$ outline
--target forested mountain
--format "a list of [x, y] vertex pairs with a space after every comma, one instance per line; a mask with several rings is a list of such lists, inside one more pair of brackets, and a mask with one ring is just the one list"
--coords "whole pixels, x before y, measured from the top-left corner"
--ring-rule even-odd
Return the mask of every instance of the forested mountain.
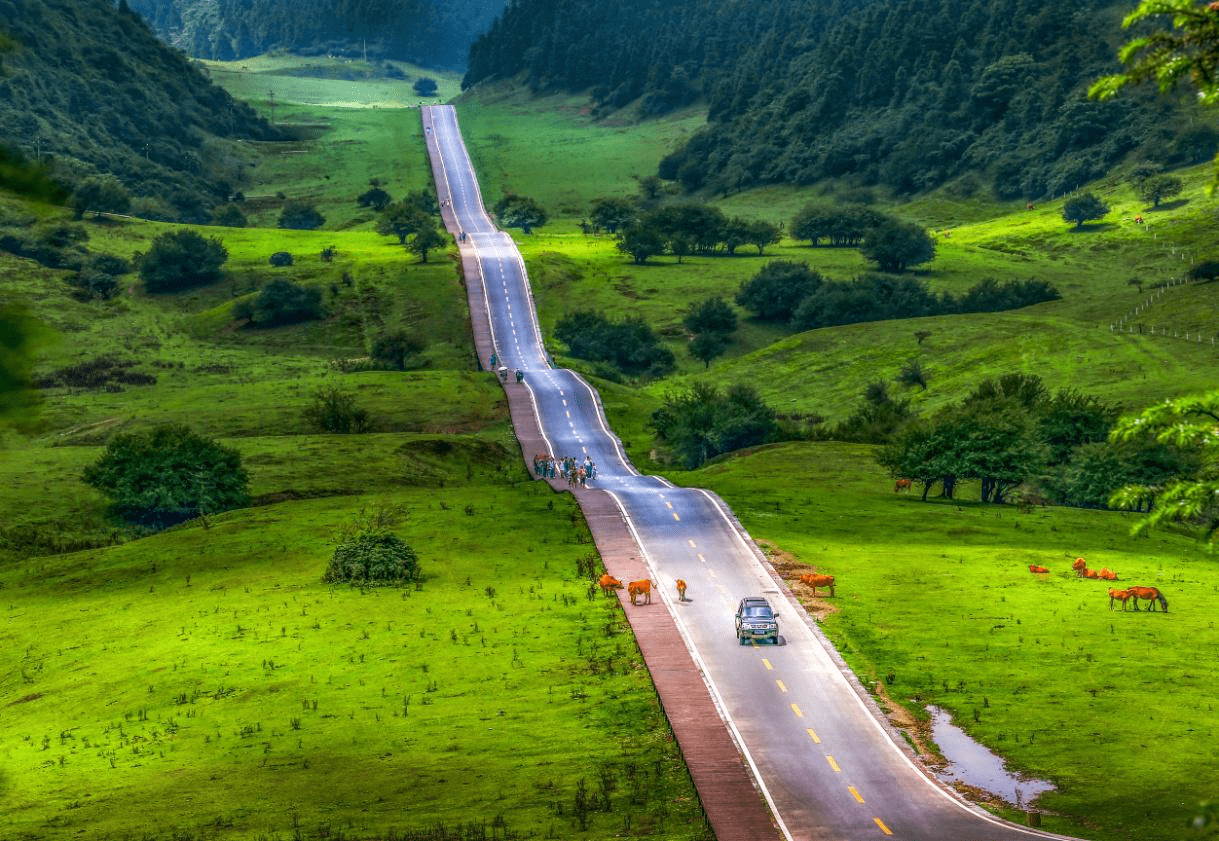
[[211, 206], [224, 199], [231, 187], [223, 183], [204, 146], [209, 136], [271, 139], [279, 134], [250, 108], [212, 84], [181, 52], [160, 42], [142, 19], [130, 11], [116, 10], [109, 0], [0, 0], [0, 144], [31, 160], [51, 162], [54, 175], [70, 186], [102, 172], [115, 175], [133, 195], [153, 198], [165, 208], [167, 216], [192, 221], [206, 221]]
[[764, 183], [810, 184], [824, 178], [847, 176], [909, 194], [955, 180], [966, 191], [989, 185], [1002, 198], [1037, 198], [1069, 191], [1131, 157], [1175, 165], [1206, 161], [1219, 145], [1219, 129], [1195, 115], [1189, 99], [1160, 100], [1147, 90], [1107, 103], [1088, 101], [1085, 88], [1099, 76], [1116, 71], [1121, 18], [1133, 0], [903, 0], [888, 3], [830, 0], [681, 0], [672, 3], [653, 0], [515, 0], [472, 49], [465, 85], [522, 73], [534, 89], [588, 90], [604, 110], [639, 99], [645, 117], [701, 99], [709, 105], [709, 125], [661, 164], [660, 176], [678, 181], [688, 190], [733, 191]]
[[162, 37], [194, 56], [223, 60], [239, 59], [279, 48], [305, 54], [332, 53], [350, 55], [356, 54], [404, 60], [437, 68], [464, 67], [470, 42], [486, 28], [503, 8], [506, 0], [128, 0], [131, 7], [142, 14]]

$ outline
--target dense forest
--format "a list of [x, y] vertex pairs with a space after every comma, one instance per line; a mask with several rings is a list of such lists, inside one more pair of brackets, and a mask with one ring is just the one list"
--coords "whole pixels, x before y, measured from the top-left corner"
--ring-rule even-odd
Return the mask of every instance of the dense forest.
[[363, 55], [404, 60], [433, 68], [464, 67], [469, 46], [503, 8], [505, 0], [311, 0], [127, 0], [132, 8], [144, 16], [161, 36], [193, 56], [222, 60], [240, 59], [280, 48], [303, 54]]
[[909, 194], [953, 182], [966, 194], [986, 187], [1002, 198], [1039, 198], [1072, 190], [1126, 159], [1150, 160], [1170, 166], [1206, 161], [1219, 145], [1219, 132], [1210, 120], [1198, 119], [1188, 98], [1156, 99], [1150, 90], [1104, 103], [1087, 100], [1086, 89], [1097, 77], [1116, 71], [1121, 18], [1133, 3], [1113, 0], [902, 0], [892, 3], [809, 0], [683, 0], [596, 0], [578, 5], [570, 0], [514, 0], [489, 31], [472, 46], [465, 86], [520, 74], [533, 89], [588, 90], [603, 112], [637, 102], [644, 117], [702, 100], [709, 108], [709, 125], [663, 162], [659, 174], [691, 191], [731, 192], [765, 183], [809, 184], [843, 176]]
[[162, 43], [140, 17], [105, 0], [0, 0], [0, 144], [9, 155], [48, 165], [54, 177], [70, 188], [98, 174], [114, 174], [133, 196], [161, 209], [155, 215], [187, 221], [206, 221], [213, 205], [225, 200], [231, 189], [206, 148], [206, 139], [216, 136], [256, 139], [276, 139], [277, 132], [247, 106], [214, 85], [181, 52]]

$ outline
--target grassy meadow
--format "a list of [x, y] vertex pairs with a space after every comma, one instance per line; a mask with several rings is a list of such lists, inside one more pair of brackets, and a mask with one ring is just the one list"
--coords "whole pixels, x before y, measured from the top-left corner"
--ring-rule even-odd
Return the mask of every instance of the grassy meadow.
[[[46, 388], [38, 432], [0, 438], [0, 588], [7, 617], [0, 643], [0, 838], [156, 841], [525, 837], [707, 837], [699, 802], [621, 612], [590, 585], [599, 562], [577, 507], [526, 474], [498, 383], [476, 369], [462, 284], [453, 261], [441, 251], [425, 265], [373, 230], [373, 216], [354, 201], [375, 176], [395, 195], [429, 183], [416, 111], [391, 109], [329, 104], [353, 82], [326, 77], [326, 98], [289, 103], [289, 86], [303, 79], [259, 64], [258, 88], [276, 86], [277, 117], [313, 125], [311, 138], [292, 144], [235, 144], [216, 151], [242, 162], [251, 228], [199, 228], [229, 250], [222, 283], [173, 295], [147, 295], [132, 274], [123, 293], [110, 302], [77, 302], [63, 273], [0, 254], [0, 298], [27, 305], [58, 337], [38, 360], [38, 377], [108, 356], [156, 382]], [[79, 479], [114, 434], [177, 421], [238, 450], [251, 477], [253, 506], [150, 535], [108, 518], [105, 499]], [[321, 579], [340, 532], [371, 512], [389, 512], [396, 533], [417, 550], [425, 579], [412, 589], [330, 587]], [[317, 287], [329, 314], [321, 321], [264, 330], [239, 327], [230, 309], [278, 277]], [[372, 419], [372, 432], [350, 436], [321, 434], [302, 416], [319, 387], [347, 390]], [[91, 251], [131, 256], [172, 225], [116, 220], [85, 223]], [[374, 336], [395, 328], [423, 338], [426, 346], [406, 372], [367, 370], [361, 363]], [[315, 200], [328, 221], [321, 231], [277, 230], [278, 194]], [[66, 222], [68, 212], [0, 196], [7, 215]], [[273, 270], [267, 257], [285, 249], [295, 265]]]

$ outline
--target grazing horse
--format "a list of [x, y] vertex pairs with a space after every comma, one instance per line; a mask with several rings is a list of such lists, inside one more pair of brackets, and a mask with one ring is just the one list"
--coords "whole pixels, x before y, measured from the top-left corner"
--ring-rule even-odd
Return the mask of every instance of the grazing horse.
[[603, 592], [607, 597], [611, 595], [613, 590], [624, 587], [620, 581], [607, 573], [601, 576], [598, 582]]
[[[1126, 611], [1126, 604], [1127, 600], [1134, 597], [1132, 593], [1128, 590], [1117, 590], [1109, 587], [1108, 593], [1110, 597], [1110, 611], [1113, 607], [1114, 599], [1119, 600], [1122, 604], [1122, 610]], [[1136, 610], [1137, 608], [1137, 598], [1136, 600]]]
[[1154, 611], [1156, 600], [1160, 603], [1162, 610], [1166, 613], [1168, 609], [1168, 604], [1166, 599], [1162, 593], [1156, 588], [1152, 587], [1138, 587], [1136, 586], [1127, 588], [1131, 595], [1135, 600], [1135, 610], [1138, 610], [1138, 600], [1143, 599], [1149, 602], [1149, 611]]
[[1072, 569], [1076, 571], [1078, 575], [1082, 575], [1082, 570], [1086, 569], [1086, 563], [1085, 559], [1081, 557], [1077, 557], [1072, 565]]
[[1031, 573], [1049, 573], [1050, 571], [1047, 567], [1036, 565], [1029, 565], [1028, 568]]
[[1105, 580], [1114, 581], [1118, 580], [1117, 573], [1106, 568], [1102, 568], [1098, 575], [1100, 579]]
[[679, 594], [679, 601], [686, 601], [686, 595], [687, 585], [685, 580], [681, 579], [676, 579], [676, 587]]
[[799, 577], [801, 581], [812, 588], [814, 598], [817, 594], [816, 591], [818, 587], [827, 587], [830, 591], [830, 596], [833, 597], [835, 590], [835, 581], [834, 576], [830, 575], [816, 574], [803, 574]]
[[912, 480], [907, 478], [900, 478], [896, 480], [894, 491], [895, 493], [903, 491], [909, 492], [912, 487]]
[[636, 605], [636, 597], [642, 595], [644, 598], [644, 604], [650, 604], [651, 598], [651, 582], [647, 579], [630, 582], [627, 586], [628, 592], [630, 596], [632, 605]]

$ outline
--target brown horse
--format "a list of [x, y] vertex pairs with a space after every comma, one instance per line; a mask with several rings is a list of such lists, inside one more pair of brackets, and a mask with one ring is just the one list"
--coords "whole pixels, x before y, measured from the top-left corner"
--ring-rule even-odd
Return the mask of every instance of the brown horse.
[[896, 479], [894, 491], [895, 493], [903, 491], [909, 492], [912, 488], [912, 480], [905, 478]]
[[1100, 579], [1100, 573], [1096, 570], [1084, 568], [1085, 569], [1079, 570], [1079, 575], [1088, 579]]
[[1028, 568], [1031, 573], [1039, 574], [1040, 573], [1049, 573], [1050, 571], [1047, 567], [1036, 565], [1029, 565]]
[[607, 573], [601, 576], [598, 582], [603, 592], [607, 597], [611, 595], [613, 590], [622, 588], [622, 583], [617, 579]]
[[1102, 568], [1097, 576], [1103, 580], [1115, 581], [1118, 580], [1118, 576], [1116, 572], [1112, 571], [1107, 568]]
[[834, 576], [830, 575], [816, 574], [801, 574], [800, 581], [812, 588], [814, 598], [817, 594], [816, 592], [818, 587], [825, 587], [829, 589], [831, 598], [835, 592], [835, 581]]
[[631, 599], [631, 604], [636, 605], [636, 597], [642, 595], [644, 598], [644, 604], [650, 604], [651, 598], [651, 582], [647, 579], [630, 582], [627, 586], [627, 589]]
[[[1134, 597], [1132, 593], [1128, 590], [1117, 590], [1109, 587], [1108, 593], [1110, 597], [1110, 611], [1113, 607], [1114, 599], [1119, 600], [1122, 604], [1122, 610], [1125, 611], [1127, 600]], [[1137, 608], [1137, 598], [1136, 600], [1136, 610]]]
[[1156, 588], [1152, 587], [1140, 587], [1135, 586], [1127, 588], [1135, 602], [1135, 610], [1139, 610], [1138, 605], [1138, 600], [1143, 599], [1149, 602], [1149, 611], [1154, 611], [1156, 600], [1160, 603], [1162, 610], [1166, 613], [1168, 609], [1168, 604], [1166, 599], [1162, 593]]
[[1085, 559], [1081, 557], [1077, 557], [1072, 565], [1072, 569], [1078, 573], [1076, 574], [1083, 575], [1082, 570], [1086, 569], [1086, 563]]
[[679, 595], [679, 601], [686, 601], [686, 595], [687, 585], [685, 580], [681, 579], [676, 579], [676, 585]]

